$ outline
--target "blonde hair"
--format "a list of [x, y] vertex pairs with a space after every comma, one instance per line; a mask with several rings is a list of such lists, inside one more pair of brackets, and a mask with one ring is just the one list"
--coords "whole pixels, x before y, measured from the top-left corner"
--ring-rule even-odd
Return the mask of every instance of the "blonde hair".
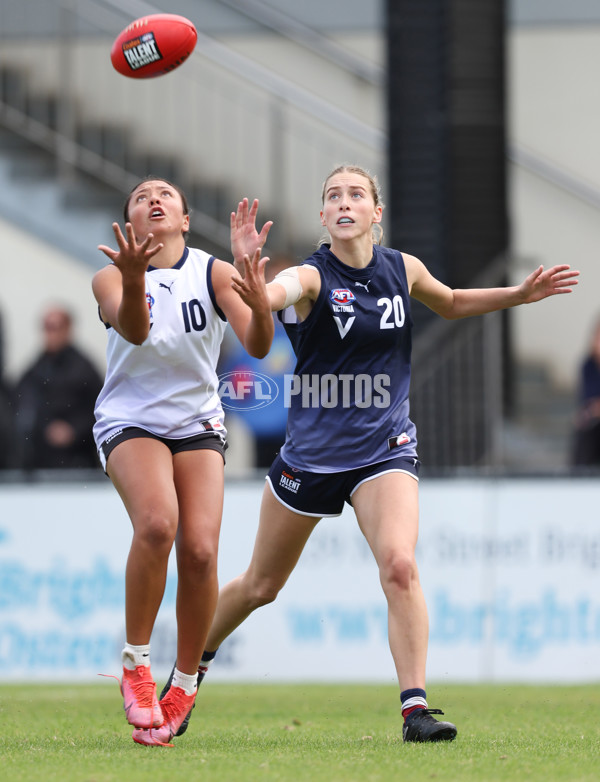
[[[383, 209], [385, 205], [382, 200], [379, 183], [376, 176], [371, 174], [365, 169], [358, 165], [344, 164], [333, 169], [324, 180], [322, 187], [321, 201], [324, 205], [327, 184], [332, 177], [342, 173], [346, 173], [355, 174], [363, 177], [368, 180], [370, 192], [372, 196], [375, 206]], [[383, 229], [380, 223], [374, 223], [372, 226], [373, 242], [380, 245], [383, 243], [384, 234]], [[326, 234], [319, 239], [318, 245], [320, 246], [329, 241], [330, 235]]]

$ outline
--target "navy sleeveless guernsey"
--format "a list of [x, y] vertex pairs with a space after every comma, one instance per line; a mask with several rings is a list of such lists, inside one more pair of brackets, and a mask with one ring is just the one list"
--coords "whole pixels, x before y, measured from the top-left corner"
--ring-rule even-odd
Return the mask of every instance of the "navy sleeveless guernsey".
[[320, 473], [340, 472], [404, 456], [417, 458], [416, 428], [409, 417], [409, 399], [412, 319], [404, 259], [399, 251], [374, 245], [372, 262], [361, 270], [342, 263], [326, 245], [322, 245], [303, 265], [315, 266], [321, 277], [320, 293], [308, 317], [298, 323], [293, 306], [278, 313], [292, 344], [297, 360], [294, 376], [285, 376], [285, 403], [289, 408], [286, 440], [281, 452], [282, 459], [294, 467]]

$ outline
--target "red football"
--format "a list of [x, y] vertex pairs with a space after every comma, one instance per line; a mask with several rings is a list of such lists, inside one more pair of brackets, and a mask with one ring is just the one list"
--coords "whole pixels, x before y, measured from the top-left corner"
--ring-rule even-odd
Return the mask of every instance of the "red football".
[[173, 14], [161, 13], [139, 18], [126, 27], [118, 36], [114, 42], [111, 51], [111, 60], [114, 67], [120, 74], [132, 78], [140, 79], [156, 77], [170, 72], [182, 64], [193, 51], [197, 40], [197, 31], [193, 24], [185, 17]]

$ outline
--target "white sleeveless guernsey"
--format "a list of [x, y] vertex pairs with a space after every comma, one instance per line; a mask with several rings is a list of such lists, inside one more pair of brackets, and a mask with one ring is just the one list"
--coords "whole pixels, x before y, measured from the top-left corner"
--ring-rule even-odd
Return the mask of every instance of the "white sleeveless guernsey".
[[124, 427], [134, 426], [167, 438], [182, 438], [213, 430], [225, 438], [224, 417], [218, 392], [217, 363], [226, 324], [226, 317], [217, 304], [211, 280], [211, 273], [214, 257], [198, 249], [186, 248], [180, 261], [173, 268], [161, 269], [150, 266], [146, 273], [146, 297], [150, 313], [150, 334], [142, 345], [133, 345], [108, 325], [107, 366], [105, 382], [95, 407], [96, 422], [93, 432], [97, 447]]

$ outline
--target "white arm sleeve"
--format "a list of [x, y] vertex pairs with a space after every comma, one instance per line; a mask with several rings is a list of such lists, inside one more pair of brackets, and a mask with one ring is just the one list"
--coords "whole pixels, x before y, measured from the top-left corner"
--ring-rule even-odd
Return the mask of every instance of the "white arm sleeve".
[[276, 282], [284, 288], [286, 292], [286, 298], [282, 310], [296, 303], [302, 298], [303, 290], [299, 277], [298, 267], [291, 267], [280, 272], [273, 278], [273, 282]]

